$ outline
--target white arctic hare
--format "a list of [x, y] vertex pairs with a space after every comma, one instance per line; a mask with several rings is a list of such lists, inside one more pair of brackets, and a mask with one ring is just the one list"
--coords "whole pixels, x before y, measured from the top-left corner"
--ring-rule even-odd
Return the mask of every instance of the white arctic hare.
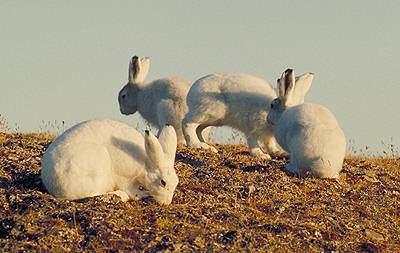
[[275, 136], [278, 142], [289, 154], [290, 162], [285, 169], [289, 172], [302, 176], [308, 172], [315, 177], [326, 178], [337, 178], [342, 168], [346, 147], [346, 140], [344, 134], [335, 117], [329, 110], [321, 105], [316, 104], [304, 103], [304, 98], [310, 87], [313, 79], [313, 73], [307, 73], [296, 78], [293, 69], [287, 69], [278, 80], [279, 97], [271, 103], [271, 110], [268, 116], [268, 121], [275, 126]]
[[[266, 159], [270, 159], [270, 154], [276, 154], [282, 152], [276, 145], [272, 127], [267, 124], [267, 115], [270, 108], [271, 101], [276, 97], [276, 93], [270, 84], [260, 78], [245, 74], [232, 73], [230, 74], [212, 74], [199, 79], [194, 83], [189, 91], [187, 98], [189, 109], [183, 121], [183, 129], [186, 141], [189, 146], [199, 148], [210, 149], [215, 152], [218, 150], [204, 142], [201, 133], [203, 129], [209, 126], [221, 126], [226, 125], [237, 129], [241, 131], [246, 135], [248, 144], [252, 155]], [[264, 153], [258, 142], [259, 140], [264, 143], [268, 153]]]
[[41, 179], [49, 193], [57, 197], [67, 199], [77, 199], [110, 193], [120, 196], [124, 202], [129, 199], [138, 199], [148, 196], [153, 196], [158, 203], [165, 204], [170, 204], [176, 187], [178, 183], [178, 178], [174, 169], [174, 164], [177, 141], [174, 127], [167, 125], [163, 128], [158, 139], [150, 132], [146, 131], [144, 137], [136, 130], [123, 123], [105, 119], [82, 122], [67, 130], [48, 147], [42, 159]]
[[182, 132], [182, 119], [187, 111], [186, 98], [188, 92], [190, 88], [190, 82], [179, 77], [175, 77], [160, 79], [154, 81], [146, 84], [144, 82], [149, 70], [150, 60], [148, 57], [140, 58], [137, 56], [133, 56], [129, 65], [129, 70], [128, 83], [120, 90], [118, 98], [121, 113], [125, 115], [133, 114], [139, 110], [140, 115], [151, 124], [155, 126], [160, 130], [167, 123], [172, 125], [176, 131], [179, 144], [186, 144]]

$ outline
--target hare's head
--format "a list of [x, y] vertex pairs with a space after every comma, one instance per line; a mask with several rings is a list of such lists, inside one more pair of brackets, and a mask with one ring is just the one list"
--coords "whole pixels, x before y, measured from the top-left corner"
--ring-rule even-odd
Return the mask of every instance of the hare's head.
[[294, 69], [288, 69], [283, 72], [281, 76], [277, 81], [278, 94], [278, 98], [274, 99], [271, 103], [271, 107], [270, 111], [268, 115], [268, 122], [274, 126], [279, 120], [283, 112], [287, 109], [294, 106], [299, 105], [304, 103], [304, 99], [312, 83], [314, 75], [313, 73], [306, 73], [300, 76], [295, 77]]
[[177, 137], [174, 128], [170, 125], [166, 125], [162, 130], [158, 139], [146, 129], [145, 138], [145, 147], [147, 156], [146, 165], [146, 172], [144, 186], [138, 186], [143, 188], [138, 190], [145, 190], [145, 195], [152, 196], [158, 202], [162, 204], [171, 204], [174, 192], [179, 180], [176, 174], [174, 167], [175, 156], [177, 144]]
[[134, 114], [137, 110], [137, 95], [141, 85], [142, 85], [149, 71], [150, 61], [148, 57], [139, 58], [138, 56], [133, 56], [130, 62], [129, 67], [128, 83], [120, 90], [118, 98], [121, 113], [125, 115]]

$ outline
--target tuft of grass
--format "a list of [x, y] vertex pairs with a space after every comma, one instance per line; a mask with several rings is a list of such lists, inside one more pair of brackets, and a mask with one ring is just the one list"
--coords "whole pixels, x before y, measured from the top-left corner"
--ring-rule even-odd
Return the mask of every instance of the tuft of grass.
[[57, 199], [47, 193], [40, 180], [40, 163], [42, 155], [54, 136], [44, 133], [40, 134], [0, 133], [3, 139], [0, 143], [0, 250], [6, 252], [28, 251], [33, 252], [95, 251], [156, 252], [311, 252], [400, 252], [400, 157], [376, 158], [350, 156], [346, 158], [343, 171], [338, 180], [324, 180], [312, 178], [299, 178], [285, 174], [282, 169], [287, 163], [286, 157], [267, 161], [256, 159], [250, 156], [245, 145], [216, 145], [220, 153], [216, 154], [201, 150], [181, 147], [177, 151], [175, 167], [180, 180], [172, 204], [167, 206], [159, 205], [152, 199], [123, 202], [116, 196], [101, 196], [74, 201]]
[[58, 135], [62, 133], [66, 130], [66, 124], [64, 120], [63, 119], [60, 123], [58, 120], [48, 121], [42, 120], [38, 130], [37, 133], [44, 133], [52, 135], [56, 134]]
[[1, 113], [0, 116], [0, 132], [10, 132], [10, 129], [7, 122], [5, 118]]

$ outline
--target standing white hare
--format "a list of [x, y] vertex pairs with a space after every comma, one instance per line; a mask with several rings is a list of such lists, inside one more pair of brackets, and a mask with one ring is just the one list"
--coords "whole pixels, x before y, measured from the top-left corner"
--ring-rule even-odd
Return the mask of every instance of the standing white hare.
[[304, 103], [304, 98], [310, 87], [313, 79], [313, 73], [307, 73], [296, 78], [293, 69], [287, 69], [278, 80], [279, 97], [271, 103], [271, 110], [268, 116], [268, 121], [275, 126], [275, 137], [282, 148], [289, 152], [290, 161], [284, 170], [302, 176], [309, 172], [312, 176], [323, 178], [337, 178], [342, 168], [346, 147], [346, 140], [344, 134], [335, 117], [328, 109], [321, 105], [316, 104]]
[[111, 193], [120, 196], [124, 202], [129, 199], [138, 199], [148, 196], [153, 196], [158, 203], [165, 204], [170, 204], [176, 187], [178, 183], [178, 178], [174, 169], [174, 164], [177, 141], [174, 128], [168, 125], [163, 128], [158, 139], [153, 134], [146, 130], [144, 137], [136, 130], [121, 122], [104, 119], [102, 120], [93, 120], [80, 123], [69, 129], [54, 141], [47, 149], [42, 159], [41, 179], [49, 193], [59, 198], [70, 199], [77, 199]]
[[[183, 129], [186, 141], [189, 146], [199, 148], [210, 149], [215, 152], [218, 150], [207, 144], [202, 137], [202, 131], [209, 126], [221, 126], [226, 125], [237, 129], [241, 131], [246, 135], [251, 155], [267, 159], [271, 159], [270, 154], [280, 154], [281, 150], [276, 145], [272, 127], [267, 124], [267, 115], [269, 111], [271, 101], [276, 98], [276, 94], [272, 86], [262, 79], [246, 74], [212, 74], [199, 79], [192, 86], [187, 96], [187, 102], [190, 109], [183, 119]], [[258, 141], [260, 141], [265, 145], [267, 153], [264, 153], [262, 149], [259, 145]]]
[[176, 131], [179, 144], [185, 144], [182, 130], [182, 119], [187, 111], [186, 98], [188, 92], [190, 88], [190, 82], [179, 77], [175, 77], [159, 79], [144, 85], [144, 81], [149, 71], [150, 61], [148, 57], [139, 58], [138, 56], [133, 56], [129, 65], [129, 70], [128, 83], [120, 90], [118, 98], [121, 113], [125, 115], [134, 114], [137, 110], [143, 118], [151, 124], [155, 126], [160, 130], [167, 123], [172, 125]]

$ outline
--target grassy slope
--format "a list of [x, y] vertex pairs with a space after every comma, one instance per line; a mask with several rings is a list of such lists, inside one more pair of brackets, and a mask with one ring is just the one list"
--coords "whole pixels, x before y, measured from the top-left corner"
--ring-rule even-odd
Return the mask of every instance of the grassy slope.
[[47, 194], [41, 183], [39, 175], [41, 155], [52, 138], [45, 135], [0, 134], [0, 251], [28, 250], [33, 251], [99, 251], [116, 249], [151, 252], [164, 251], [186, 252], [207, 251], [253, 252], [258, 251], [282, 252], [293, 251], [358, 251], [371, 252], [384, 251], [391, 252], [400, 251], [400, 159], [371, 159], [347, 158], [339, 180], [321, 180], [310, 178], [298, 178], [287, 175], [281, 170], [287, 161], [280, 159], [267, 162], [250, 157], [244, 145], [229, 145], [217, 146], [221, 153], [215, 154], [193, 149], [180, 148], [177, 155], [176, 168], [180, 181], [173, 203], [168, 206], [160, 206], [150, 199], [123, 203], [116, 196], [103, 196], [76, 201], [58, 200]]

